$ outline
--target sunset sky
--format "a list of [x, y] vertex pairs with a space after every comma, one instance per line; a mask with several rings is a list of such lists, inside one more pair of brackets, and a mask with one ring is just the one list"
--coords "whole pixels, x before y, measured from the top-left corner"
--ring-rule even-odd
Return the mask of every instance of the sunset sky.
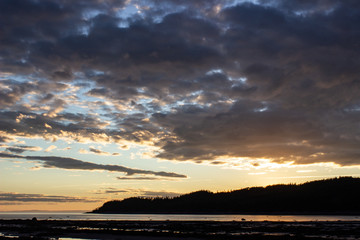
[[0, 211], [37, 210], [92, 210], [108, 200], [137, 196], [172, 196], [203, 189], [216, 192], [281, 183], [297, 183], [340, 176], [360, 176], [360, 0], [259, 0], [255, 1], [203, 0], [0, 0]]

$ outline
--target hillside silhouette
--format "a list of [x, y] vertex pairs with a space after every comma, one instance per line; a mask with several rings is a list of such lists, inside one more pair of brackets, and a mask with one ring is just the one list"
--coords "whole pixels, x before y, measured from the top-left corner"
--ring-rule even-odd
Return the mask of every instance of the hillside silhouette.
[[341, 177], [330, 179], [307, 182], [302, 184], [286, 184], [273, 185], [265, 187], [253, 187], [227, 192], [214, 193], [207, 191], [199, 191], [171, 198], [154, 198], [134, 197], [125, 199], [120, 201], [116, 200], [107, 202], [100, 207], [92, 211], [92, 213], [175, 213], [180, 214], [184, 213], [195, 214], [230, 214], [234, 213], [241, 214], [261, 214], [265, 213], [282, 214], [360, 214], [360, 178], [346, 177]]

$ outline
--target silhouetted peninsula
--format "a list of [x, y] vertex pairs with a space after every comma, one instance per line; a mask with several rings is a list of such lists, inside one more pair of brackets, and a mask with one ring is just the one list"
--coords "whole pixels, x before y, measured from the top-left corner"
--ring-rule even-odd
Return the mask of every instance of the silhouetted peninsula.
[[172, 198], [154, 198], [134, 197], [125, 199], [120, 201], [116, 200], [107, 202], [100, 207], [92, 211], [92, 213], [150, 213], [155, 214], [159, 213], [194, 214], [345, 214], [356, 215], [360, 214], [360, 178], [346, 177], [340, 177], [331, 179], [307, 182], [302, 184], [286, 184], [273, 185], [265, 187], [253, 187], [227, 192], [214, 193], [207, 191], [198, 191]]

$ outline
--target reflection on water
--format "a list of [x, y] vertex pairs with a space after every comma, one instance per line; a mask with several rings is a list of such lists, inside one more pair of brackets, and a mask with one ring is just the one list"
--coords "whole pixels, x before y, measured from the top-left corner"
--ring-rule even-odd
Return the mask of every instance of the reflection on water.
[[0, 212], [0, 219], [31, 219], [35, 217], [39, 220], [112, 220], [150, 221], [164, 221], [168, 220], [173, 221], [245, 221], [243, 220], [250, 221], [360, 221], [360, 216], [343, 216], [321, 215], [202, 215], [180, 214], [91, 214], [85, 213], [63, 212]]

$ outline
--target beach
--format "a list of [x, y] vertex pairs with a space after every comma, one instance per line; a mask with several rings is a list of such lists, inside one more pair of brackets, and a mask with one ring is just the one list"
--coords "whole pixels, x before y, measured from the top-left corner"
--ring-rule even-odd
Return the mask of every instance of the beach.
[[360, 239], [360, 221], [310, 221], [300, 222], [278, 221], [233, 221], [229, 222], [211, 221], [116, 221], [60, 220], [38, 220], [34, 218], [26, 220], [0, 220], [0, 239], [16, 238], [21, 239], [109, 239], [135, 240], [139, 239], [158, 240], [167, 239], [171, 240], [180, 239], [196, 240], [201, 239], [350, 239]]

